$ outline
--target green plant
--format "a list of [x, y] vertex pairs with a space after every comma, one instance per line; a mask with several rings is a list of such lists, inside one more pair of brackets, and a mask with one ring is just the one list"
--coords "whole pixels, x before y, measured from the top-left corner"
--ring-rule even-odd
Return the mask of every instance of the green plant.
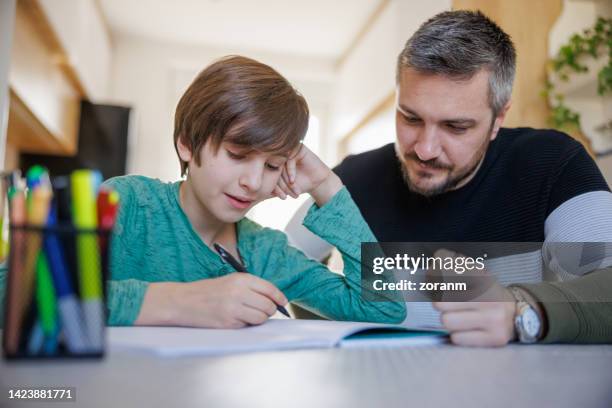
[[[574, 34], [560, 49], [555, 58], [550, 61], [550, 67], [553, 73], [562, 81], [569, 82], [571, 75], [588, 72], [589, 68], [584, 62], [584, 57], [597, 59], [603, 58], [608, 60], [597, 74], [597, 91], [600, 96], [612, 91], [612, 19], [599, 17], [593, 27], [585, 30], [580, 34]], [[565, 96], [555, 91], [555, 85], [548, 80], [542, 94], [547, 98], [551, 98], [551, 115], [549, 119], [550, 124], [555, 128], [580, 127], [580, 114], [573, 111], [564, 103]]]

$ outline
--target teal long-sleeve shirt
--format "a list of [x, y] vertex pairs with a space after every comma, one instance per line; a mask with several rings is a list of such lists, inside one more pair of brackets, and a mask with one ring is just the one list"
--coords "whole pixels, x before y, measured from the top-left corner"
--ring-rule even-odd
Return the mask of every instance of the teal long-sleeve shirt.
[[[204, 243], [191, 225], [179, 202], [179, 182], [167, 183], [141, 176], [123, 176], [108, 180], [105, 184], [120, 192], [121, 205], [111, 243], [110, 278], [108, 289], [109, 325], [132, 325], [137, 318], [149, 283], [166, 281], [187, 282], [219, 277], [233, 272], [232, 268]], [[310, 209], [303, 224], [313, 232], [338, 248], [344, 260], [344, 276], [333, 273], [320, 263], [310, 259], [300, 251], [290, 246], [284, 233], [260, 226], [246, 217], [237, 222], [238, 248], [249, 272], [273, 283], [284, 293], [288, 300], [329, 319], [397, 323], [405, 318], [406, 311], [403, 303], [390, 301], [368, 301], [361, 298], [361, 267], [360, 260], [361, 242], [371, 242], [376, 240], [360, 213], [347, 190], [343, 188], [330, 201], [320, 208], [315, 205]]]

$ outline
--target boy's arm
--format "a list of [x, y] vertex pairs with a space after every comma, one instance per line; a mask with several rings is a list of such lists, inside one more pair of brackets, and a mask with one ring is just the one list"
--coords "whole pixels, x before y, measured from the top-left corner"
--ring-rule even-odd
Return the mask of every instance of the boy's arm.
[[[279, 234], [272, 255], [277, 263], [277, 277], [270, 276], [284, 292], [290, 300], [309, 310], [330, 319], [339, 320], [370, 321], [398, 323], [404, 320], [406, 311], [404, 303], [400, 301], [369, 301], [362, 298], [361, 277], [361, 242], [375, 242], [376, 239], [353, 201], [347, 189], [342, 187], [337, 193], [320, 207], [314, 204], [305, 216], [304, 225], [311, 231], [335, 246], [341, 252], [344, 263], [344, 276], [333, 273], [320, 263], [307, 258], [302, 252], [289, 246], [284, 235]], [[323, 201], [313, 193], [313, 198], [318, 202]]]
[[149, 285], [149, 282], [133, 279], [127, 279], [125, 280], [111, 280], [107, 282], [107, 291], [108, 325], [117, 326], [133, 325], [137, 318], [141, 308], [145, 294]]
[[107, 285], [107, 324], [121, 326], [134, 324], [139, 313], [149, 282], [132, 278], [133, 272], [138, 270], [138, 255], [130, 252], [130, 242], [137, 241], [138, 237], [134, 236], [134, 223], [136, 219], [136, 211], [135, 192], [128, 177], [117, 177], [105, 181], [104, 185], [112, 188], [119, 193], [119, 208], [109, 246], [109, 267]]

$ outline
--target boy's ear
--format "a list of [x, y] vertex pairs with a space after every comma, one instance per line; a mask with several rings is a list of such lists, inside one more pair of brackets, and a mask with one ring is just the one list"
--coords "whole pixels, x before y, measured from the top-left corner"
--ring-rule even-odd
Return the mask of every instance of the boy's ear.
[[177, 149], [180, 159], [185, 162], [189, 162], [192, 158], [192, 153], [189, 147], [184, 144], [181, 137], [177, 137]]

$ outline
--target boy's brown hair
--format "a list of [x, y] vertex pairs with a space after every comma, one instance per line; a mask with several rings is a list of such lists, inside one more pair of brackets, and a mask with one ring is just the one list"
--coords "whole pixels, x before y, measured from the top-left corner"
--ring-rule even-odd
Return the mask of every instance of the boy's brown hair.
[[[181, 98], [177, 106], [175, 116], [174, 143], [176, 150], [178, 138], [189, 148], [195, 159], [196, 164], [200, 165], [200, 151], [207, 141], [211, 141], [213, 149], [217, 151], [222, 141], [226, 141], [244, 146], [250, 150], [287, 154], [294, 150], [305, 136], [308, 126], [309, 110], [305, 100], [282, 75], [269, 66], [249, 58], [238, 56], [227, 56], [211, 64], [200, 73], [191, 84]], [[179, 158], [181, 165], [181, 176], [185, 175], [188, 163]]]

